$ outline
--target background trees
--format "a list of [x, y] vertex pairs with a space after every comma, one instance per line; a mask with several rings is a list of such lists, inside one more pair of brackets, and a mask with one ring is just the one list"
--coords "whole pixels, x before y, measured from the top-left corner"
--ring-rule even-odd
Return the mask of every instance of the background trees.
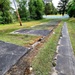
[[52, 2], [48, 2], [50, 3], [46, 3], [45, 6], [45, 13], [46, 15], [57, 14], [57, 11]]
[[10, 0], [4, 0], [1, 2], [0, 0], [0, 23], [4, 24], [7, 23], [11, 23], [13, 21], [12, 18], [11, 10], [12, 8], [10, 6]]
[[[15, 5], [14, 5], [17, 8], [14, 10], [11, 8], [11, 2], [10, 2], [11, 0], [0, 0], [0, 23], [5, 24], [5, 23], [10, 23], [13, 22], [13, 20], [17, 20], [15, 18], [17, 18], [15, 17], [16, 15], [15, 15], [15, 12], [19, 12], [21, 20], [22, 19], [22, 21], [29, 20], [29, 19], [42, 19], [42, 16], [44, 14], [44, 3], [43, 0], [30, 0], [28, 5], [27, 5], [27, 0], [15, 0]], [[14, 0], [13, 1], [14, 2]], [[16, 5], [17, 4], [17, 5]], [[18, 11], [17, 11], [18, 10]], [[14, 15], [15, 15], [15, 16]]]
[[64, 15], [65, 11], [66, 11], [66, 7], [69, 0], [60, 0], [59, 4], [58, 5], [58, 10], [60, 14]]
[[70, 17], [75, 17], [75, 0], [71, 0], [68, 4], [68, 8], [67, 11]]
[[23, 21], [28, 20], [28, 14], [29, 16], [28, 11], [26, 7], [27, 0], [19, 0], [18, 5], [18, 9], [20, 16], [20, 17]]
[[51, 14], [51, 8], [50, 3], [46, 3], [45, 8], [45, 14], [47, 15]]
[[36, 10], [35, 9], [36, 15], [36, 19], [42, 19], [42, 15], [44, 14], [44, 4], [43, 0], [36, 0], [35, 4]]
[[[19, 10], [20, 18], [23, 20], [21, 21], [26, 21], [30, 19], [34, 19], [39, 20], [37, 19], [42, 19], [43, 14], [49, 15], [53, 14], [57, 14], [57, 10], [54, 6], [52, 2], [52, 0], [51, 1], [50, 3], [50, 0], [49, 0], [48, 4], [46, 0], [18, 0], [14, 0], [16, 1], [18, 12]], [[10, 23], [14, 21], [12, 20], [16, 20], [15, 17], [16, 19], [15, 15], [16, 17], [15, 13], [16, 11], [12, 9], [10, 4], [12, 3], [10, 1], [12, 0], [0, 0], [0, 23], [5, 24], [6, 23]], [[60, 0], [59, 4], [58, 5], [58, 10], [60, 13], [60, 14], [64, 15], [64, 14], [66, 10], [66, 7], [68, 10], [67, 11], [70, 17], [75, 17], [75, 13], [74, 15], [75, 11], [75, 0], [71, 0], [69, 3], [68, 2], [70, 0]], [[67, 2], [68, 3], [68, 8], [67, 6]], [[27, 3], [29, 1], [28, 5]]]
[[29, 4], [29, 8], [30, 16], [31, 19], [35, 19], [36, 15], [36, 11], [35, 13], [36, 9], [35, 4], [36, 1], [34, 0], [30, 0]]
[[44, 4], [43, 0], [30, 0], [29, 4], [29, 8], [30, 16], [32, 19], [41, 19], [44, 12]]

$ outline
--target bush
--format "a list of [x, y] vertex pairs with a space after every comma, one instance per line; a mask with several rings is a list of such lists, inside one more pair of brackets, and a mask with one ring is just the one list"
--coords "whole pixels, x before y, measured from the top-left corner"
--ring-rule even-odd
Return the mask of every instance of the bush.
[[69, 2], [68, 5], [68, 11], [67, 11], [69, 16], [71, 17], [75, 17], [75, 0], [73, 0]]

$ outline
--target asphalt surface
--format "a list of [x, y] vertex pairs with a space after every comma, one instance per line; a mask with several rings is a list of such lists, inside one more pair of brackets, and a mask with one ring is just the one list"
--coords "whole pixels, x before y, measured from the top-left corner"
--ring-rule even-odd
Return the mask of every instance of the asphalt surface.
[[72, 47], [70, 40], [69, 33], [68, 32], [67, 25], [65, 22], [62, 29], [62, 39], [61, 37], [60, 42], [58, 50], [57, 61], [56, 70], [58, 71], [58, 75], [75, 75], [75, 59]]
[[14, 33], [21, 34], [28, 34], [26, 35], [30, 34], [28, 35], [35, 35], [42, 36], [46, 36], [52, 31], [50, 30], [34, 30], [30, 29], [32, 30], [28, 29], [23, 29], [18, 31], [17, 31]]
[[16, 34], [26, 34], [33, 35], [44, 36], [48, 36], [46, 35], [50, 34], [50, 32], [54, 29], [48, 29], [48, 28], [53, 26], [53, 27], [57, 25], [59, 25], [57, 24], [61, 21], [60, 20], [57, 20], [50, 22], [40, 25], [33, 27], [29, 29], [23, 29], [17, 30], [11, 33]]
[[29, 49], [19, 46], [13, 44], [2, 42], [4, 41], [0, 41], [0, 75], [4, 75], [17, 61], [24, 55], [29, 51]]

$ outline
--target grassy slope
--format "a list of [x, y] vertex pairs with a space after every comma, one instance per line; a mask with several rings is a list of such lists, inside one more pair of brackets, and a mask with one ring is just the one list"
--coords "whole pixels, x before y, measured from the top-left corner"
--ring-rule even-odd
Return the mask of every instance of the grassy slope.
[[72, 18], [67, 21], [68, 25], [68, 28], [71, 41], [74, 52], [75, 55], [75, 18]]
[[26, 22], [24, 23], [23, 21], [23, 26], [19, 26], [19, 23], [9, 24], [4, 25], [0, 25], [0, 40], [7, 42], [8, 42], [19, 45], [24, 46], [28, 44], [30, 44], [34, 42], [38, 37], [38, 36], [24, 35], [14, 35], [8, 34], [11, 32], [18, 29], [25, 28], [30, 28], [32, 26], [37, 26], [35, 25], [39, 24], [43, 22], [47, 22], [51, 20], [48, 19], [41, 19], [43, 20], [34, 21]]
[[52, 63], [53, 57], [55, 53], [57, 44], [59, 38], [62, 25], [61, 24], [54, 30], [55, 32], [55, 34], [50, 37], [49, 38], [47, 42], [46, 43], [45, 42], [43, 46], [39, 51], [39, 52], [32, 63], [32, 66], [34, 70], [35, 74], [36, 75], [49, 75], [49, 72], [51, 72]]

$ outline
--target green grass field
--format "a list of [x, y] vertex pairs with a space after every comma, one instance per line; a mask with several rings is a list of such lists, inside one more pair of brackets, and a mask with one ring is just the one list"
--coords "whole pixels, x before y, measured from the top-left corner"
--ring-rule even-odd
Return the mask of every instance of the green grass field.
[[35, 26], [41, 23], [51, 21], [48, 19], [41, 19], [43, 20], [33, 21], [27, 22], [23, 22], [23, 26], [20, 26], [19, 23], [8, 24], [2, 25], [1, 23], [0, 28], [0, 40], [11, 43], [16, 44], [22, 46], [28, 46], [36, 41], [37, 38], [38, 40], [39, 36], [26, 35], [14, 34], [8, 34], [11, 32], [15, 30], [21, 29], [24, 28], [30, 28], [31, 26]]
[[54, 34], [48, 38], [47, 42], [44, 43], [44, 44], [40, 49], [37, 55], [32, 63], [32, 65], [35, 75], [50, 75], [51, 70], [52, 66], [53, 57], [54, 57], [57, 45], [57, 43], [59, 39], [62, 25], [62, 23], [54, 30], [55, 34]]
[[68, 25], [68, 27], [70, 38], [74, 52], [75, 55], [75, 18], [72, 18], [67, 21]]

